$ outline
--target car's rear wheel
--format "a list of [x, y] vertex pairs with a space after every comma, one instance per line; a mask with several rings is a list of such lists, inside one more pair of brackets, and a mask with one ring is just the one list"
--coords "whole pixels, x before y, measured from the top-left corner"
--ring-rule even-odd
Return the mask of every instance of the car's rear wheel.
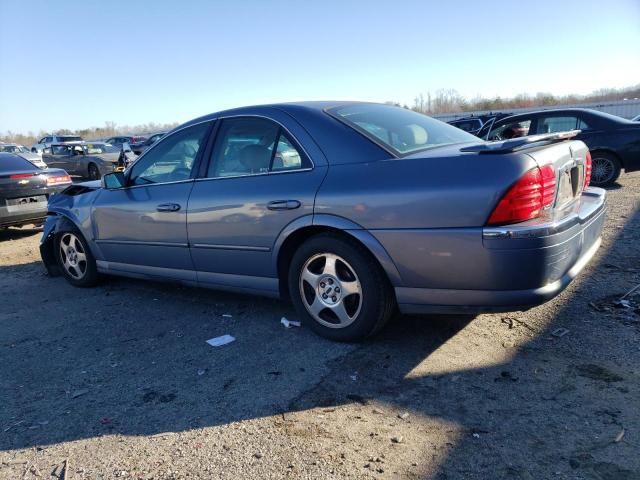
[[375, 259], [359, 245], [355, 242], [337, 235], [328, 233], [315, 236], [303, 243], [294, 254], [289, 271], [289, 289], [294, 305], [304, 321], [313, 331], [322, 336], [337, 341], [355, 341], [363, 339], [375, 333], [385, 325], [395, 311], [395, 300], [387, 278]]
[[592, 165], [591, 184], [595, 186], [608, 186], [614, 183], [618, 178], [621, 172], [621, 165], [616, 157], [609, 153], [596, 151], [592, 153]]
[[88, 175], [89, 179], [94, 180], [99, 180], [101, 177], [100, 172], [98, 168], [94, 163], [90, 163], [88, 167]]
[[60, 232], [56, 234], [54, 247], [57, 261], [61, 272], [68, 282], [77, 287], [90, 287], [96, 285], [99, 279], [95, 260], [84, 239], [80, 233], [76, 231], [70, 232]]

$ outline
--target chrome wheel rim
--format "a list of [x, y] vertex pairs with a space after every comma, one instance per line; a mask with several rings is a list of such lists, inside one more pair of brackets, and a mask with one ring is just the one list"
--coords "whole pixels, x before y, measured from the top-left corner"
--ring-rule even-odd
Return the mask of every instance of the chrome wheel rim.
[[62, 265], [66, 272], [73, 278], [78, 280], [83, 278], [86, 274], [87, 270], [87, 258], [82, 244], [76, 235], [72, 233], [64, 233], [60, 239], [59, 250]]
[[592, 161], [592, 183], [597, 184], [601, 184], [609, 182], [613, 178], [615, 170], [615, 166], [612, 160], [608, 158], [604, 157], [595, 157]]
[[331, 253], [322, 253], [313, 256], [307, 260], [303, 266], [299, 280], [299, 288], [302, 301], [309, 314], [319, 323], [330, 328], [344, 328], [352, 324], [360, 312], [362, 305], [362, 286], [355, 271], [348, 262], [339, 256]]

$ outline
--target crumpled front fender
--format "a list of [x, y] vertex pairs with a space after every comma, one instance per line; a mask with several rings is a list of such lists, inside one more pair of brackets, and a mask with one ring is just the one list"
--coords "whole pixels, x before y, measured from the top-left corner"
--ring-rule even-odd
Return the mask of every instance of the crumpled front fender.
[[75, 227], [71, 221], [65, 217], [60, 215], [53, 215], [49, 214], [46, 218], [43, 228], [43, 234], [40, 241], [40, 254], [48, 275], [53, 277], [61, 274], [56, 260], [54, 248], [54, 239], [57, 232], [73, 231]]

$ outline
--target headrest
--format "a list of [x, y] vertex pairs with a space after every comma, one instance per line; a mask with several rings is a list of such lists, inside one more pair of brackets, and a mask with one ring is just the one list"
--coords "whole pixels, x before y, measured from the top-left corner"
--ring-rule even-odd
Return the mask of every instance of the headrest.
[[399, 133], [399, 137], [400, 141], [407, 145], [423, 145], [427, 143], [428, 137], [427, 131], [422, 127], [415, 124], [403, 126]]
[[271, 156], [271, 152], [268, 148], [261, 145], [249, 145], [242, 148], [239, 152], [238, 159], [243, 165], [254, 173], [268, 169]]

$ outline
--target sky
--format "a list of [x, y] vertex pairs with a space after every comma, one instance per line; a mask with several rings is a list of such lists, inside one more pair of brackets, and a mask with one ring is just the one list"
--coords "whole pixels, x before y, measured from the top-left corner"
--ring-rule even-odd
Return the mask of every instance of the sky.
[[585, 94], [600, 88], [631, 86], [640, 83], [640, 0], [538, 0], [534, 2], [503, 1], [355, 0], [209, 0], [102, 1], [80, 0], [0, 0], [0, 132], [20, 132], [103, 126], [108, 121], [121, 125], [180, 122], [208, 113], [238, 106], [296, 100], [339, 100], [394, 101], [410, 105], [418, 94], [453, 88], [465, 96], [506, 97], [521, 93]]

